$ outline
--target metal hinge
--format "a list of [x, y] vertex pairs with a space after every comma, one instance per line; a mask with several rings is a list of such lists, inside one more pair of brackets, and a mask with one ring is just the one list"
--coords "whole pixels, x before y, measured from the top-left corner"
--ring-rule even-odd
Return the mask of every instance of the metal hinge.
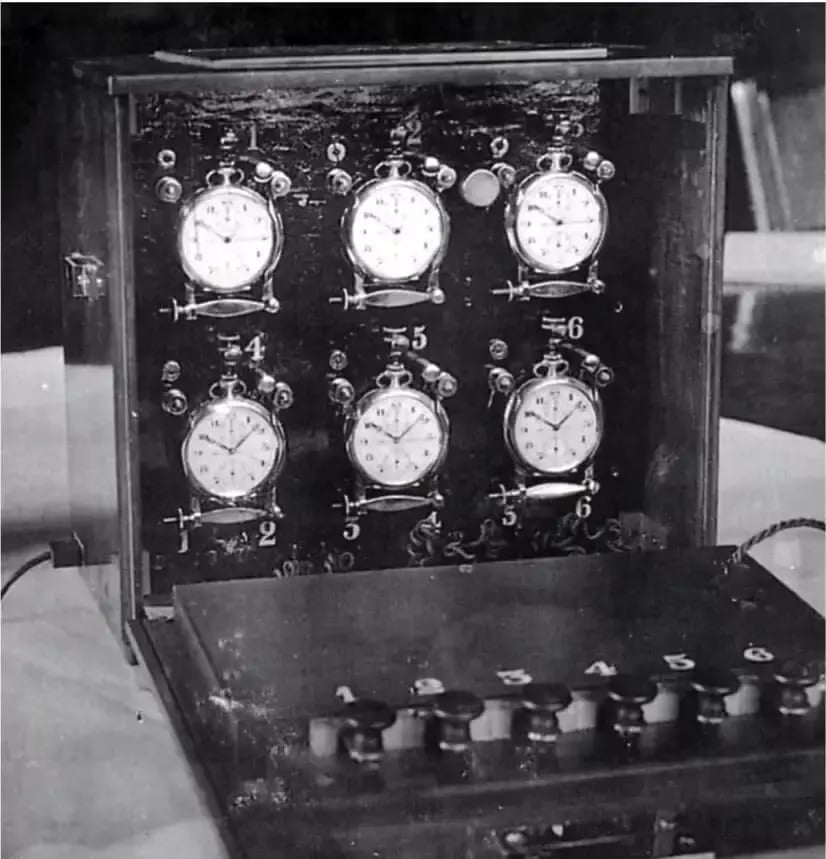
[[93, 301], [102, 297], [105, 291], [105, 284], [102, 261], [91, 255], [74, 252], [64, 258], [64, 275], [72, 298], [82, 298]]

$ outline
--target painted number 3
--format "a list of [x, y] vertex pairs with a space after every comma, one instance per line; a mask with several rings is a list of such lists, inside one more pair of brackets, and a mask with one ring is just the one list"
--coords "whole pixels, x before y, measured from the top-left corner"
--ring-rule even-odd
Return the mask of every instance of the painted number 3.
[[529, 685], [533, 680], [532, 676], [523, 669], [518, 669], [504, 670], [496, 672], [501, 681], [506, 685], [513, 686]]

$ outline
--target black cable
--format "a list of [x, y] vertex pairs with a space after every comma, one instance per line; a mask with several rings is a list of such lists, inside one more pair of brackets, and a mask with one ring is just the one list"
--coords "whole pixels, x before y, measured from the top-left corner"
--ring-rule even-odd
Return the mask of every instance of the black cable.
[[801, 517], [778, 522], [758, 532], [738, 546], [727, 560], [725, 566], [727, 570], [729, 566], [741, 563], [746, 553], [756, 545], [782, 531], [795, 528], [808, 527], [826, 531], [826, 522], [812, 518]]
[[35, 556], [20, 566], [0, 588], [0, 601], [4, 597], [9, 589], [27, 572], [33, 568], [44, 562], [52, 560], [52, 552], [48, 550]]

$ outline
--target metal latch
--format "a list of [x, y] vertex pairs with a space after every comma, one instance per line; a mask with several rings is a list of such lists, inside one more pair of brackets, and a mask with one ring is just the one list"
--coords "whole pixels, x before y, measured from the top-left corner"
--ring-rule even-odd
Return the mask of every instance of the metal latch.
[[94, 302], [103, 295], [105, 285], [102, 261], [95, 256], [74, 252], [68, 256], [64, 257], [64, 274], [67, 284], [71, 291], [71, 298], [83, 298]]

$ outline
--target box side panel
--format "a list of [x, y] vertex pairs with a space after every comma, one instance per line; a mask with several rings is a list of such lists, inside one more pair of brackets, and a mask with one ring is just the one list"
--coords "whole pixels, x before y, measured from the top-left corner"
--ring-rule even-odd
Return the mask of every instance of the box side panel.
[[119, 299], [124, 290], [122, 234], [113, 174], [116, 167], [118, 109], [114, 100], [77, 86], [64, 92], [61, 99], [61, 126], [65, 131], [61, 146], [60, 228], [60, 253], [64, 268], [64, 354], [66, 378], [68, 458], [71, 525], [83, 544], [86, 578], [111, 628], [119, 633], [123, 616], [130, 610], [130, 594], [121, 587], [120, 574], [123, 539], [119, 474], [123, 471], [124, 446], [118, 443], [116, 404], [123, 390], [122, 343], [127, 336]]
[[644, 470], [639, 476], [644, 525], [655, 545], [701, 545], [713, 543], [716, 519], [717, 451], [721, 341], [722, 239], [725, 127], [725, 81], [698, 79], [667, 88], [631, 81], [626, 110], [614, 110], [612, 135], [617, 141], [629, 170], [621, 179], [612, 227], [624, 281], [633, 281], [637, 296], [623, 311], [634, 316], [629, 333], [628, 354], [636, 355], [646, 419], [630, 445], [638, 447]]

